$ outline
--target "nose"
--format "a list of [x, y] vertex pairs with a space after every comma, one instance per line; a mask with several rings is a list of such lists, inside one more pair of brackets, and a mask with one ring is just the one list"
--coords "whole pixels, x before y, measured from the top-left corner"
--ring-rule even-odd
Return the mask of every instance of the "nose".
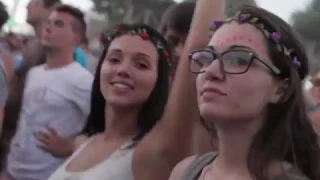
[[129, 60], [123, 60], [121, 64], [119, 64], [117, 71], [117, 75], [123, 78], [130, 78], [132, 76], [132, 72], [131, 70], [133, 65], [131, 64]]
[[220, 59], [215, 59], [206, 69], [204, 73], [206, 81], [207, 80], [214, 81], [212, 80], [219, 81], [224, 81], [226, 77], [225, 76], [225, 72], [223, 70], [223, 64]]

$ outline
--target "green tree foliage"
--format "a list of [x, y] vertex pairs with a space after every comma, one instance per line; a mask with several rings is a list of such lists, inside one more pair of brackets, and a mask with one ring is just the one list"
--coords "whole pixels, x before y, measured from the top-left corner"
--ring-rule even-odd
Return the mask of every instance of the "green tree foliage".
[[225, 12], [225, 16], [228, 17], [232, 16], [237, 12], [238, 8], [242, 6], [243, 5], [252, 5], [256, 6], [257, 5], [255, 1], [256, 0], [226, 0]]
[[320, 0], [314, 0], [305, 8], [307, 9], [297, 11], [293, 13], [291, 19], [293, 27], [295, 28], [297, 32], [301, 34], [305, 39], [309, 40], [313, 40], [320, 41], [320, 35], [319, 31], [320, 27]]
[[170, 5], [174, 4], [174, 0], [92, 0], [94, 4], [95, 10], [100, 13], [106, 14], [108, 18], [108, 21], [111, 25], [115, 23], [124, 22], [143, 22], [153, 26], [157, 26], [161, 19], [163, 13]]
[[293, 13], [290, 20], [292, 25], [297, 32], [303, 37], [305, 45], [309, 58], [311, 70], [313, 72], [319, 71], [320, 69], [320, 30], [320, 0], [312, 0], [308, 6], [304, 9], [303, 10], [299, 10]]

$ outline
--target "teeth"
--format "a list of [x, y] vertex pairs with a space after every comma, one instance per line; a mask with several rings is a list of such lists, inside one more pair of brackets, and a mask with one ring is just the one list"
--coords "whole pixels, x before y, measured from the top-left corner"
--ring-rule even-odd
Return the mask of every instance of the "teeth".
[[116, 87], [123, 88], [130, 89], [130, 86], [127, 85], [122, 83], [115, 83], [112, 85]]

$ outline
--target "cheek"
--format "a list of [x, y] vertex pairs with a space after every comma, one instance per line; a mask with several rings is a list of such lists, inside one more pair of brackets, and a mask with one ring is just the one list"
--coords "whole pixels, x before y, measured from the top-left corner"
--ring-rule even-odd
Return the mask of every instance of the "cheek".
[[139, 86], [139, 90], [135, 92], [138, 92], [139, 96], [136, 96], [144, 100], [148, 99], [156, 84], [157, 78], [157, 77], [156, 73], [150, 73], [146, 74], [143, 74], [139, 75], [139, 80], [138, 77], [135, 81], [138, 88]]
[[203, 88], [204, 82], [204, 73], [200, 74], [199, 74], [196, 79], [196, 86], [197, 92], [197, 96], [199, 96], [199, 94], [202, 88]]
[[271, 79], [260, 79], [256, 77], [258, 76], [236, 77], [230, 79], [228, 88], [230, 92], [230, 96], [228, 96], [229, 102], [231, 102], [231, 106], [233, 111], [241, 113], [249, 114], [254, 115], [252, 114], [260, 113], [269, 101], [268, 99], [269, 95], [269, 91], [271, 88], [271, 83], [272, 83]]
[[103, 92], [107, 89], [108, 89], [109, 84], [108, 82], [108, 78], [109, 80], [113, 71], [112, 72], [112, 68], [111, 68], [105, 63], [103, 63], [100, 70], [100, 79], [101, 91]]

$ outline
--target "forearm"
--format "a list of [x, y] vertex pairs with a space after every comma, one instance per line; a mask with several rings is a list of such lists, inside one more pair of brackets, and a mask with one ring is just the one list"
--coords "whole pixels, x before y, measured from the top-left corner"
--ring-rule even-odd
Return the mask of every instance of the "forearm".
[[189, 66], [188, 57], [189, 53], [199, 48], [203, 48], [208, 44], [210, 32], [209, 27], [210, 23], [213, 18], [222, 18], [223, 0], [198, 0], [193, 20], [188, 38], [176, 72], [176, 77], [173, 83], [168, 102], [163, 118], [159, 123], [141, 142], [136, 149], [133, 168], [135, 179], [141, 180], [148, 179], [168, 179], [171, 171], [176, 164], [191, 153], [192, 137], [193, 125], [195, 120], [199, 119], [199, 115], [196, 98], [195, 77], [189, 70]]
[[195, 75], [190, 72], [189, 69], [188, 55], [193, 51], [200, 48], [204, 48], [208, 44], [210, 32], [209, 27], [212, 19], [221, 18], [223, 17], [223, 0], [198, 0], [193, 20], [188, 38], [181, 58], [177, 70], [176, 78], [174, 81], [170, 94], [167, 106], [163, 118], [160, 122], [150, 134], [148, 138], [153, 139], [149, 141], [157, 142], [157, 149], [162, 149], [176, 152], [179, 156], [185, 156], [189, 154], [191, 149], [193, 127], [195, 120], [199, 120], [199, 115], [196, 97], [195, 79]]

